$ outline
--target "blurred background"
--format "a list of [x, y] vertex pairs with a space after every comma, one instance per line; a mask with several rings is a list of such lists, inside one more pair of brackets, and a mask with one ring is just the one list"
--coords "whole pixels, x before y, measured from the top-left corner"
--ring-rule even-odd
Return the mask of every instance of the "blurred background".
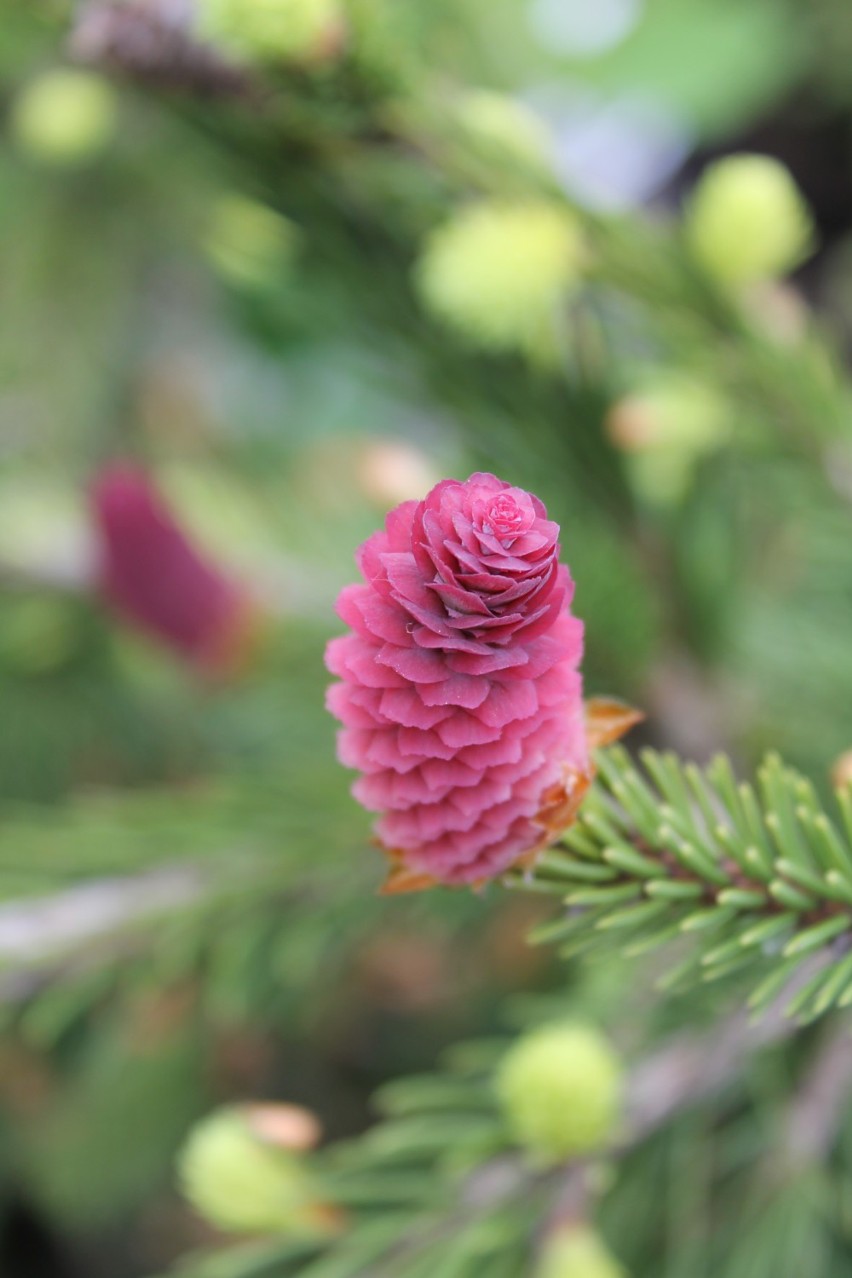
[[[445, 1043], [493, 1029], [505, 998], [562, 988], [566, 972], [523, 937], [543, 911], [531, 897], [442, 893], [409, 903], [376, 898], [382, 867], [334, 754], [333, 724], [323, 709], [323, 644], [338, 629], [333, 598], [353, 574], [353, 549], [398, 501], [423, 495], [437, 479], [485, 468], [540, 494], [559, 523], [587, 630], [586, 689], [615, 694], [647, 709], [646, 739], [704, 760], [723, 748], [746, 770], [771, 746], [827, 788], [832, 765], [852, 744], [852, 442], [848, 364], [852, 327], [852, 12], [843, 0], [346, 0], [286, 5], [285, 36], [236, 0], [127, 0], [118, 4], [4, 0], [0, 29], [0, 1020], [0, 1272], [7, 1278], [139, 1275], [159, 1271], [207, 1234], [173, 1189], [172, 1155], [196, 1116], [230, 1097], [281, 1096], [315, 1108], [333, 1136], [362, 1130], [376, 1083], [432, 1064]], [[715, 167], [738, 153], [773, 157], [780, 166]]]

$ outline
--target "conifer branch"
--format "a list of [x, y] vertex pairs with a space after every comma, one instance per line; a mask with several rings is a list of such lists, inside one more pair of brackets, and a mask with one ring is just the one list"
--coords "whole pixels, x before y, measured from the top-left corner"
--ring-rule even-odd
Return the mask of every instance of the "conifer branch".
[[[232, 778], [195, 789], [83, 796], [57, 809], [23, 806], [5, 811], [0, 838], [0, 1024], [16, 1023], [26, 1038], [31, 1028], [44, 1046], [108, 992], [123, 998], [123, 975], [131, 968], [166, 986], [191, 976], [202, 979], [209, 1007], [260, 1008], [271, 987], [280, 994], [285, 985], [299, 998], [304, 969], [314, 953], [323, 953], [330, 982], [335, 981], [333, 954], [343, 963], [369, 915], [380, 910], [374, 861], [364, 856], [344, 879], [339, 870], [342, 849], [359, 846], [344, 789], [337, 804], [323, 775], [295, 769], [285, 778]], [[319, 847], [310, 814], [304, 824], [295, 819], [292, 784], [300, 794], [312, 794], [311, 809], [323, 799], [330, 820]]]
[[720, 755], [706, 770], [653, 750], [643, 751], [641, 771], [619, 747], [599, 756], [600, 778], [574, 826], [527, 877], [509, 877], [510, 885], [562, 896], [568, 913], [536, 929], [535, 940], [559, 942], [566, 955], [618, 945], [630, 957], [676, 942], [688, 951], [662, 977], [663, 987], [673, 989], [743, 974], [754, 984], [748, 1006], [763, 1010], [816, 954], [818, 966], [788, 1004], [788, 1013], [803, 1022], [852, 1000], [852, 790], [838, 791], [839, 821], [826, 812], [811, 783], [771, 755], [759, 769], [756, 787], [736, 781], [729, 761]]
[[[332, 1146], [318, 1156], [321, 1179], [332, 1203], [346, 1212], [346, 1227], [338, 1239], [312, 1244], [290, 1237], [187, 1258], [176, 1273], [185, 1278], [359, 1278], [368, 1273], [376, 1278], [417, 1278], [446, 1270], [476, 1278], [506, 1275], [527, 1272], [536, 1243], [530, 1224], [570, 1216], [577, 1220], [593, 1209], [594, 1194], [588, 1159], [568, 1161], [545, 1171], [509, 1145], [497, 1104], [492, 1075], [508, 1043], [492, 1039], [454, 1047], [441, 1072], [399, 1079], [381, 1088], [377, 1097], [381, 1120], [360, 1138]], [[709, 1032], [680, 1032], [635, 1065], [627, 1077], [623, 1125], [611, 1152], [626, 1154], [686, 1111], [713, 1098], [735, 1083], [752, 1053], [789, 1037], [796, 1027], [776, 1003], [757, 1024], [740, 1010]]]

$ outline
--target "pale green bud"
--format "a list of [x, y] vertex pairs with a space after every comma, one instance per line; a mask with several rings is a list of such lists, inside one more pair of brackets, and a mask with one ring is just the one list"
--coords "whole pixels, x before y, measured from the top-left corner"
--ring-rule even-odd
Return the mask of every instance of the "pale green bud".
[[734, 288], [782, 276], [800, 264], [813, 250], [813, 224], [807, 205], [789, 172], [783, 164], [767, 156], [740, 153], [707, 166], [686, 205], [684, 232], [692, 254], [708, 273], [725, 285]]
[[205, 244], [207, 255], [219, 273], [231, 283], [254, 290], [265, 287], [291, 265], [295, 255], [298, 233], [294, 225], [285, 218], [262, 204], [238, 194], [227, 194], [218, 198], [212, 206]]
[[197, 26], [200, 35], [230, 48], [240, 55], [261, 60], [303, 63], [321, 62], [338, 54], [345, 43], [346, 25], [340, 0], [196, 0]]
[[68, 68], [45, 72], [27, 84], [18, 95], [12, 106], [10, 125], [13, 140], [20, 149], [45, 164], [73, 167], [86, 163], [102, 152], [115, 131], [117, 114], [115, 92], [106, 81], [94, 73]]
[[611, 1136], [617, 1118], [622, 1090], [622, 1071], [616, 1056], [603, 1036], [594, 1028], [579, 1024], [556, 1024], [528, 1033], [509, 1049], [497, 1070], [496, 1089], [506, 1123], [513, 1138], [540, 1162], [551, 1163], [582, 1155], [603, 1146]]
[[283, 1233], [309, 1237], [334, 1230], [335, 1214], [322, 1199], [301, 1151], [306, 1141], [282, 1141], [276, 1131], [273, 1107], [236, 1106], [217, 1110], [198, 1124], [191, 1132], [179, 1156], [179, 1175], [186, 1197], [203, 1217], [219, 1228], [230, 1232]]
[[613, 443], [627, 455], [627, 463], [636, 487], [651, 501], [668, 504], [682, 497], [701, 458], [724, 445], [731, 435], [732, 409], [711, 385], [683, 374], [670, 373], [618, 401], [607, 418], [606, 429]]
[[625, 1271], [608, 1250], [597, 1233], [586, 1226], [577, 1225], [564, 1227], [557, 1230], [546, 1240], [533, 1278], [626, 1278]]
[[495, 163], [508, 162], [544, 173], [549, 169], [552, 155], [552, 139], [546, 125], [531, 109], [510, 96], [485, 90], [474, 90], [463, 95], [457, 103], [455, 118], [467, 140], [481, 153], [482, 157]]
[[696, 454], [708, 451], [722, 443], [730, 436], [731, 412], [724, 400], [712, 386], [690, 376], [673, 372], [647, 384], [619, 401], [610, 413], [607, 424], [608, 433], [616, 445], [628, 453], [660, 449]]
[[19, 599], [14, 596], [6, 602], [0, 616], [0, 662], [26, 675], [40, 675], [60, 668], [75, 651], [78, 635], [74, 613], [64, 596], [22, 595]]
[[538, 343], [545, 343], [556, 324], [563, 301], [579, 285], [584, 249], [580, 225], [567, 209], [545, 200], [510, 202], [481, 201], [462, 209], [429, 236], [416, 268], [416, 285], [425, 308], [473, 344], [487, 350], [535, 350]]

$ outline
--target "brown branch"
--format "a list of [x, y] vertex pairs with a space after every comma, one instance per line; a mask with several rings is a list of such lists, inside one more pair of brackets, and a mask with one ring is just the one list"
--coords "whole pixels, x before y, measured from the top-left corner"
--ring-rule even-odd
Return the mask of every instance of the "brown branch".
[[753, 1052], [791, 1036], [799, 1026], [783, 1012], [792, 996], [816, 971], [816, 963], [802, 965], [805, 969], [757, 1022], [743, 1010], [737, 1011], [707, 1034], [683, 1034], [638, 1064], [631, 1073], [627, 1085], [625, 1136], [621, 1148], [633, 1147], [680, 1112], [716, 1094], [735, 1081]]
[[50, 980], [56, 969], [95, 965], [131, 951], [139, 942], [139, 930], [149, 928], [153, 920], [168, 917], [199, 901], [212, 886], [200, 875], [199, 866], [185, 864], [166, 866], [122, 878], [103, 878], [37, 898], [23, 899], [0, 906], [0, 963], [4, 969], [0, 986], [0, 1002], [24, 1001]]
[[802, 1085], [790, 1104], [787, 1122], [773, 1164], [793, 1173], [823, 1162], [835, 1141], [838, 1127], [838, 1116], [850, 1100], [850, 1082], [852, 1078], [852, 1040], [848, 1021], [844, 1021], [832, 1029], [815, 1054]]
[[256, 96], [248, 71], [193, 35], [191, 27], [192, 5], [185, 0], [124, 0], [120, 3], [111, 3], [107, 0], [96, 0], [82, 7], [73, 27], [69, 42], [69, 52], [75, 59], [164, 89], [180, 89], [205, 97], [230, 98], [234, 97], [251, 98]]

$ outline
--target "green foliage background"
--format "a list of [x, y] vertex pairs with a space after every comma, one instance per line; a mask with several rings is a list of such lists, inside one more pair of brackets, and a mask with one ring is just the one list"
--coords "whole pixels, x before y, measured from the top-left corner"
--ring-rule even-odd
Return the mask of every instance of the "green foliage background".
[[[255, 69], [261, 101], [156, 83], [118, 55], [116, 132], [104, 153], [77, 170], [44, 165], [15, 139], [14, 102], [36, 73], [68, 60], [69, 33], [87, 14], [58, 0], [7, 0], [0, 21], [0, 773], [0, 1162], [6, 1218], [2, 1272], [22, 1276], [21, 1212], [58, 1244], [38, 1273], [147, 1274], [209, 1240], [173, 1191], [172, 1155], [193, 1120], [215, 1102], [264, 1094], [311, 1104], [338, 1138], [366, 1128], [372, 1087], [398, 1075], [430, 1071], [453, 1041], [502, 1033], [568, 1009], [601, 1022], [632, 1061], [673, 1032], [704, 1027], [745, 998], [742, 972], [722, 960], [716, 983], [694, 976], [711, 944], [677, 955], [684, 992], [655, 993], [668, 968], [653, 934], [674, 926], [677, 891], [644, 887], [641, 865], [606, 861], [612, 838], [583, 826], [524, 889], [389, 903], [374, 896], [382, 868], [333, 752], [333, 726], [322, 709], [324, 640], [338, 629], [332, 600], [352, 573], [352, 552], [394, 500], [374, 480], [387, 444], [405, 442], [434, 477], [485, 467], [541, 494], [559, 523], [587, 629], [586, 686], [646, 707], [645, 741], [706, 762], [720, 748], [748, 775], [771, 748], [809, 776], [812, 813], [821, 813], [833, 760], [852, 745], [852, 556], [850, 552], [849, 202], [845, 143], [800, 177], [816, 204], [822, 249], [789, 289], [750, 310], [697, 273], [680, 233], [681, 196], [708, 152], [776, 142], [796, 166], [803, 140], [847, 138], [852, 21], [842, 0], [647, 0], [624, 39], [596, 56], [574, 56], [536, 40], [523, 0], [349, 0], [355, 46], [337, 67]], [[819, 1027], [757, 1051], [721, 1098], [704, 1099], [626, 1152], [601, 1200], [601, 1222], [632, 1275], [839, 1274], [852, 1253], [849, 1117], [839, 1102], [830, 1147], [800, 1168], [801, 1193], [766, 1165], [766, 1145], [832, 1030]], [[240, 679], [212, 686], [114, 618], [74, 575], [90, 529], [86, 488], [99, 465], [116, 455], [144, 459], [196, 539], [272, 603], [266, 643]], [[411, 271], [426, 234], [467, 200], [521, 193], [561, 200], [583, 227], [589, 259], [555, 365], [478, 352], [423, 312]], [[601, 109], [648, 100], [677, 126], [683, 158], [646, 207], [592, 211], [554, 180], [468, 149], [453, 131], [451, 106], [465, 84]], [[673, 378], [699, 385], [722, 406], [725, 425], [712, 447], [692, 452], [675, 437], [641, 469], [613, 440], [613, 410]], [[222, 196], [252, 198], [289, 219], [288, 251], [263, 261], [260, 282], [228, 274], [210, 244]], [[526, 948], [530, 925], [577, 944], [603, 920], [614, 883], [635, 908], [664, 906], [621, 923], [646, 956], [562, 962], [551, 947]], [[500, 1249], [508, 1276], [526, 1274], [538, 1191], [524, 1182], [506, 1237], [419, 1260], [441, 1278], [462, 1278]], [[828, 870], [818, 857], [789, 875], [789, 847], [773, 848], [773, 870], [806, 897], [778, 945], [806, 934], [818, 891], [800, 875]], [[105, 884], [129, 887], [137, 908], [82, 935], [72, 925]], [[804, 1014], [843, 1000], [850, 981], [824, 975], [797, 1007]], [[567, 879], [589, 915], [552, 920]], [[269, 1273], [368, 1273], [366, 1268], [307, 1270], [281, 1252]], [[441, 1179], [441, 1148], [423, 1154], [423, 1178]], [[687, 458], [674, 490], [664, 482], [672, 454]], [[400, 1228], [378, 1195], [378, 1228]], [[145, 892], [165, 873], [167, 897]]]

